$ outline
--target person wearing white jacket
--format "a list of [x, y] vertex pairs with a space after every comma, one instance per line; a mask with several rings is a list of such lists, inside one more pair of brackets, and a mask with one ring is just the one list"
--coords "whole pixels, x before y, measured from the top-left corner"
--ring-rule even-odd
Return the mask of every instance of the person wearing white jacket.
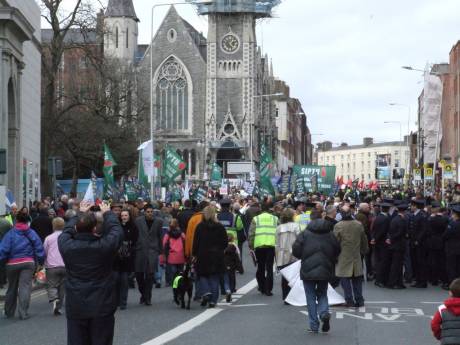
[[[281, 225], [277, 226], [276, 237], [275, 255], [276, 259], [276, 265], [279, 271], [297, 260], [292, 254], [292, 246], [301, 230], [300, 224], [294, 221], [295, 211], [290, 208], [285, 208], [282, 212], [280, 217]], [[282, 289], [282, 297], [284, 301], [291, 290], [286, 279], [282, 277], [281, 285]]]

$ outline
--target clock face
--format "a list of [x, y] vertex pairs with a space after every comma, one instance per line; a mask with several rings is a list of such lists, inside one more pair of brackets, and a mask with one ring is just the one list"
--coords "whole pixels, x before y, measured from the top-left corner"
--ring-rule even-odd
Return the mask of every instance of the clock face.
[[237, 51], [239, 47], [239, 41], [237, 37], [233, 34], [228, 34], [224, 36], [222, 40], [222, 48], [224, 52], [229, 53], [233, 53]]

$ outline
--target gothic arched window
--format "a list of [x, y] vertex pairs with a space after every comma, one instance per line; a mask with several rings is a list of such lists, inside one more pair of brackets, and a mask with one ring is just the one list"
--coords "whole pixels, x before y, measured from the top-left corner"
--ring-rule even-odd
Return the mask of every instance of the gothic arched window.
[[162, 130], [179, 131], [188, 131], [190, 127], [189, 118], [189, 94], [191, 87], [184, 65], [175, 58], [170, 56], [160, 67], [157, 72], [156, 83], [156, 89], [157, 129]]
[[116, 26], [115, 33], [115, 44], [116, 48], [118, 48], [119, 32], [118, 26], [117, 28]]

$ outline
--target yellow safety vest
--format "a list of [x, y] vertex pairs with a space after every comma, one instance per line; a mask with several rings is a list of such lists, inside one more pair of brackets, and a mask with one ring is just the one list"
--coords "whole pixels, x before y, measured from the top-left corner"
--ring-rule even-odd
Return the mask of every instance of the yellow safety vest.
[[7, 215], [5, 218], [11, 225], [15, 225], [14, 224], [13, 218], [11, 214]]
[[254, 248], [256, 249], [259, 247], [275, 247], [276, 243], [276, 232], [278, 221], [277, 217], [272, 215], [268, 213], [263, 213], [254, 218], [256, 226], [254, 241]]
[[304, 231], [307, 227], [310, 221], [310, 219], [311, 211], [306, 211], [306, 212], [296, 216], [295, 218], [295, 222], [299, 224], [301, 228], [301, 231]]

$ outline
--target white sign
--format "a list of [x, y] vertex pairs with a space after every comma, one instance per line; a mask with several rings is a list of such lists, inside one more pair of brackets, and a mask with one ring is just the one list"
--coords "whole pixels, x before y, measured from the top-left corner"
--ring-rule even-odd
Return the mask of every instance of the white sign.
[[221, 195], [227, 195], [228, 193], [228, 191], [227, 186], [223, 186], [225, 187], [220, 187], [219, 192]]
[[227, 165], [227, 174], [231, 174], [234, 175], [250, 173], [254, 171], [252, 162], [228, 162]]

